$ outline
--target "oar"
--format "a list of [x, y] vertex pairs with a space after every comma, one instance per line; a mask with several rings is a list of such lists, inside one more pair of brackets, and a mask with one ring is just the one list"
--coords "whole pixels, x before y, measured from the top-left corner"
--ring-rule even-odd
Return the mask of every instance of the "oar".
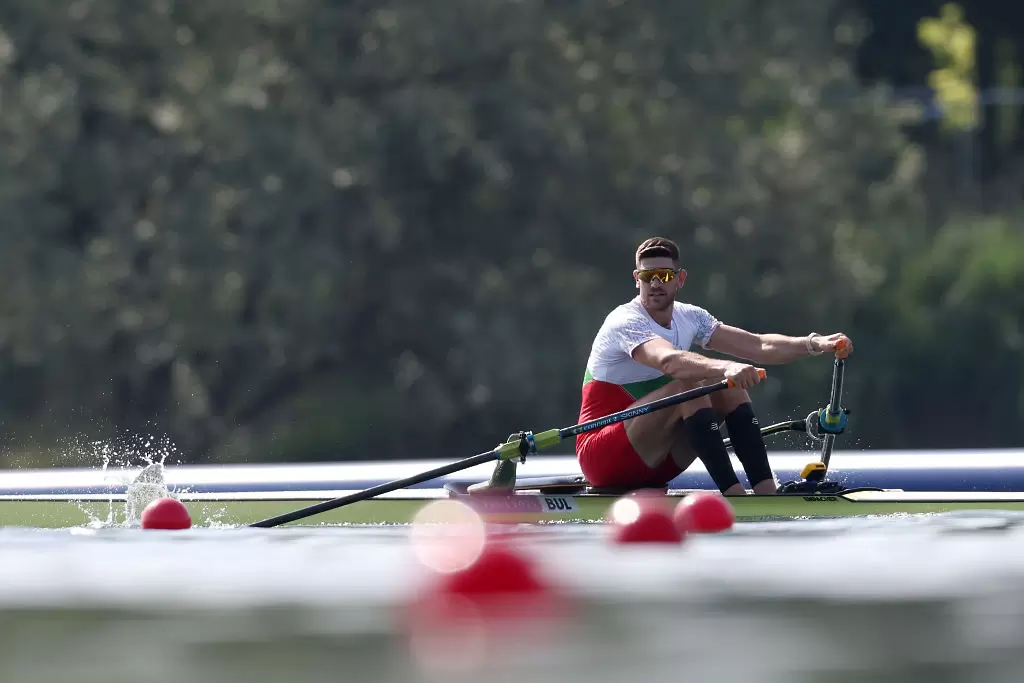
[[822, 448], [821, 462], [824, 466], [821, 477], [824, 477], [828, 467], [836, 436], [845, 426], [845, 414], [841, 405], [846, 359], [849, 354], [846, 342], [841, 340], [835, 352], [833, 379], [829, 403], [820, 419], [823, 420], [822, 426], [826, 431]]
[[[818, 412], [816, 432], [824, 432], [820, 461], [808, 463], [802, 470], [800, 475], [803, 482], [814, 482], [816, 486], [823, 483], [827, 473], [836, 435], [845, 431], [847, 411], [841, 405], [846, 358], [850, 355], [847, 340], [841, 340], [836, 348], [831, 392], [829, 404]], [[794, 488], [791, 492], [805, 492], [800, 489]], [[779, 491], [790, 485], [786, 483]]]
[[[734, 386], [731, 380], [724, 380], [714, 384], [682, 392], [612, 414], [565, 428], [549, 430], [535, 434], [526, 432], [520, 440], [504, 443], [492, 450], [416, 475], [376, 486], [339, 498], [321, 502], [304, 508], [260, 521], [249, 526], [267, 528], [288, 523], [414, 485], [489, 462], [519, 458], [558, 444], [565, 439], [688, 401]], [[766, 375], [764, 370], [758, 369], [759, 374], [763, 379]]]

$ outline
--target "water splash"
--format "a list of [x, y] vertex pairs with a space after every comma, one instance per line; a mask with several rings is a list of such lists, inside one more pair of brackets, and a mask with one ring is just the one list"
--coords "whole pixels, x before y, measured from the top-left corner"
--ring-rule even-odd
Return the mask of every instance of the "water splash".
[[154, 501], [171, 495], [165, 481], [163, 463], [151, 463], [142, 470], [132, 481], [128, 486], [126, 493], [125, 514], [125, 525], [135, 525], [140, 523], [142, 513], [148, 505]]
[[[170, 494], [164, 480], [164, 465], [181, 463], [178, 448], [167, 435], [126, 432], [111, 439], [77, 440], [66, 449], [64, 461], [73, 460], [88, 468], [98, 468], [103, 474], [102, 481], [111, 486], [105, 520], [92, 513], [96, 504], [75, 503], [90, 519], [89, 527], [99, 528], [117, 526], [139, 526], [141, 511], [152, 501]], [[123, 491], [125, 495], [123, 502], [118, 494]]]
[[104, 471], [114, 468], [128, 468], [158, 464], [163, 465], [177, 462], [178, 448], [167, 435], [134, 434], [124, 434], [111, 440], [92, 441], [84, 445], [83, 452], [84, 459], [100, 465]]

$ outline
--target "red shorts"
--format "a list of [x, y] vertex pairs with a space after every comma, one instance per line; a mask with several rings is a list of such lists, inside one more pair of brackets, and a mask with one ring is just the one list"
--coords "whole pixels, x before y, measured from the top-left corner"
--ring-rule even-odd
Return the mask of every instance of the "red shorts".
[[635, 451], [628, 438], [624, 423], [620, 422], [605, 427], [597, 431], [577, 437], [577, 456], [582, 472], [591, 485], [599, 487], [625, 487], [630, 488], [663, 487], [683, 471], [669, 454], [655, 469], [650, 468]]
[[[582, 472], [590, 484], [597, 487], [663, 487], [683, 471], [669, 455], [653, 470], [639, 456], [628, 439], [624, 423], [619, 422], [588, 433], [578, 435], [576, 443], [576, 453]], [[598, 418], [626, 409], [636, 401], [622, 386], [593, 380], [584, 386], [583, 406], [580, 413], [580, 422]]]

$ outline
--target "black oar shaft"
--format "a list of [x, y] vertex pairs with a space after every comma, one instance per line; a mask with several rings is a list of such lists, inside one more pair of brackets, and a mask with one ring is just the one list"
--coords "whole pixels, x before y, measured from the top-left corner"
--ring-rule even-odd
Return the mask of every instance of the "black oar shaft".
[[558, 430], [561, 439], [565, 439], [602, 428], [608, 425], [643, 415], [668, 407], [699, 398], [708, 394], [731, 387], [729, 381], [724, 380], [715, 384], [689, 390], [659, 399], [603, 417]]
[[[317, 514], [369, 499], [382, 494], [408, 487], [492, 461], [525, 455], [524, 445], [516, 442], [508, 442], [493, 450], [445, 466], [403, 479], [386, 483], [343, 497], [322, 502], [297, 510], [251, 524], [251, 527], [267, 528], [289, 523]], [[727, 379], [718, 383], [685, 391], [603, 417], [562, 429], [552, 429], [534, 436], [534, 448], [547, 448], [564, 439], [601, 428], [605, 426], [698, 398], [716, 391], [728, 388], [732, 385]]]
[[[845, 365], [845, 360], [837, 357], [834, 362], [833, 379], [829, 404], [825, 409], [829, 419], [835, 419], [842, 411], [841, 405]], [[827, 433], [824, 437], [820, 462], [828, 469], [836, 437], [834, 433]]]
[[493, 462], [496, 458], [496, 452], [492, 450], [442, 467], [403, 479], [386, 483], [343, 497], [326, 501], [310, 506], [251, 524], [250, 526], [266, 528], [285, 524], [346, 505], [362, 501], [386, 493], [418, 484], [484, 463]]

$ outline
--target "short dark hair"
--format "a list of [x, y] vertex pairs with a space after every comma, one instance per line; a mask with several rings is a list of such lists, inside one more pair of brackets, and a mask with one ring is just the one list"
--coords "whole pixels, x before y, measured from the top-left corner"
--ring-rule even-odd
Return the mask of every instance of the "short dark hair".
[[640, 262], [643, 258], [658, 257], [667, 257], [673, 260], [674, 263], [678, 263], [680, 255], [678, 245], [670, 239], [662, 237], [653, 237], [646, 240], [639, 245], [636, 251], [635, 258], [636, 267], [640, 268]]

